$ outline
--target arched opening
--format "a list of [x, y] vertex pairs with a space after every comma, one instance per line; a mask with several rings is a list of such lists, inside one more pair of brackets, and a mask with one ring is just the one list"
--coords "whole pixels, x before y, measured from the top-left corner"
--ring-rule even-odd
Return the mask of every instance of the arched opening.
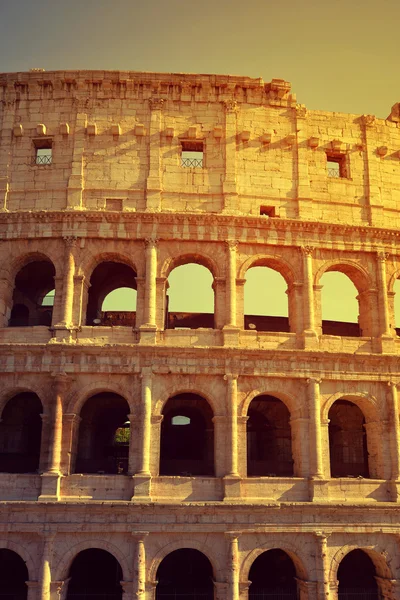
[[212, 566], [209, 560], [204, 554], [197, 550], [188, 548], [182, 548], [172, 552], [165, 557], [159, 566], [157, 570], [156, 580], [158, 581], [156, 589], [156, 600], [170, 600], [188, 597], [198, 600], [213, 600], [214, 596], [213, 571]]
[[28, 589], [25, 582], [29, 580], [28, 570], [24, 561], [16, 552], [2, 548], [0, 551], [0, 598], [4, 598], [6, 600], [27, 600], [27, 593]]
[[78, 449], [75, 471], [77, 473], [120, 474], [127, 474], [128, 466], [129, 444], [130, 437], [129, 406], [125, 399], [117, 394], [105, 392], [94, 395], [86, 401], [80, 413], [81, 421], [79, 430]]
[[113, 555], [106, 551], [101, 549], [92, 548], [80, 552], [75, 558], [72, 563], [69, 573], [68, 592], [67, 590], [66, 600], [88, 600], [96, 598], [103, 598], [106, 600], [122, 600], [122, 587], [120, 583], [123, 579], [122, 569], [119, 563]]
[[359, 322], [359, 303], [357, 298], [358, 292], [354, 284], [346, 274], [336, 271], [325, 272], [321, 278], [320, 283], [322, 287], [321, 303], [322, 307], [322, 334], [355, 337], [359, 337], [361, 333]]
[[1, 415], [0, 430], [0, 472], [15, 473], [36, 473], [39, 467], [42, 424], [41, 415], [43, 411], [41, 402], [36, 394], [29, 392], [23, 392], [10, 399], [5, 406]]
[[290, 413], [282, 401], [272, 396], [266, 395], [260, 395], [252, 400], [248, 409], [247, 432], [247, 472], [249, 477], [272, 476], [293, 476], [293, 464], [290, 419]]
[[44, 300], [55, 287], [54, 279], [55, 273], [54, 265], [49, 260], [39, 260], [28, 263], [16, 274], [12, 303], [12, 308], [9, 323], [9, 327], [34, 326], [40, 325], [47, 326], [51, 325], [53, 306], [48, 304], [44, 304]]
[[269, 600], [298, 600], [297, 590], [296, 571], [293, 561], [287, 553], [280, 549], [273, 549], [262, 553], [253, 563], [250, 570], [249, 577], [251, 584], [249, 590], [249, 600], [259, 600], [265, 598]]
[[183, 393], [175, 396], [167, 401], [163, 411], [163, 419], [161, 427], [160, 462], [160, 475], [195, 476], [195, 475], [214, 476], [214, 445], [213, 412], [206, 400], [200, 396], [190, 393]]
[[329, 441], [330, 455], [331, 477], [355, 477], [359, 476], [369, 478], [369, 473], [367, 443], [367, 438], [365, 428], [365, 420], [362, 411], [352, 402], [345, 400], [337, 400], [331, 407], [328, 414], [329, 424]]
[[337, 578], [339, 583], [338, 590], [339, 600], [351, 600], [355, 599], [366, 600], [380, 600], [380, 596], [376, 580], [376, 570], [372, 561], [365, 551], [357, 549], [352, 551], [344, 557], [339, 566]]
[[188, 263], [177, 267], [172, 270], [168, 278], [167, 309], [166, 327], [170, 329], [181, 329], [214, 328], [214, 304], [213, 277], [209, 269], [199, 264], [193, 263]]
[[90, 279], [90, 284], [86, 317], [86, 324], [91, 326], [95, 325], [114, 326], [129, 326], [134, 327], [136, 323], [136, 273], [133, 268], [123, 263], [112, 261], [100, 263], [94, 270]]
[[290, 332], [288, 312], [288, 305], [287, 284], [282, 275], [277, 271], [271, 268], [263, 266], [256, 266], [249, 269], [246, 273], [246, 282], [244, 288], [244, 328], [252, 330], [274, 332]]

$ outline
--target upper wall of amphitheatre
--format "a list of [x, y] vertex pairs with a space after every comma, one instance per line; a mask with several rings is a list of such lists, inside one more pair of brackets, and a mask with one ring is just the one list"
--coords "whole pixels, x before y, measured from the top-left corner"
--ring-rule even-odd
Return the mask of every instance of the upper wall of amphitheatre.
[[[297, 101], [289, 83], [279, 78], [266, 83], [260, 78], [217, 75], [154, 73], [112, 71], [63, 71], [49, 72], [37, 70], [32, 72], [0, 74], [0, 211], [94, 210], [206, 212], [310, 220], [391, 228], [400, 227], [400, 102], [394, 104], [387, 118], [309, 110]], [[182, 165], [182, 150], [203, 149], [203, 164]], [[51, 145], [51, 164], [37, 164], [37, 150], [47, 145]]]

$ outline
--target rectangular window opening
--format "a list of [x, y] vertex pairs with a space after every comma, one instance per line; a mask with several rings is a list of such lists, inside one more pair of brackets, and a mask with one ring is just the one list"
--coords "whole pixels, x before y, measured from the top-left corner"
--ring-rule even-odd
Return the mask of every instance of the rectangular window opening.
[[204, 164], [204, 145], [203, 141], [193, 140], [188, 141], [181, 141], [181, 167], [194, 167], [203, 168]]
[[327, 154], [327, 173], [328, 177], [337, 178], [347, 178], [346, 155], [331, 155]]
[[35, 151], [34, 164], [39, 165], [51, 165], [52, 163], [53, 144], [51, 139], [38, 139], [33, 141]]
[[107, 198], [105, 202], [105, 206], [106, 210], [115, 211], [122, 211], [123, 209], [123, 201], [122, 199], [114, 198]]
[[271, 206], [260, 206], [260, 215], [262, 216], [275, 217], [276, 215], [276, 211], [275, 207]]

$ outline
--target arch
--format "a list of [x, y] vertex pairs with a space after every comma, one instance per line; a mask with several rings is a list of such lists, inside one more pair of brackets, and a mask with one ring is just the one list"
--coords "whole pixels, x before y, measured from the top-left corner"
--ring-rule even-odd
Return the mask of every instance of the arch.
[[103, 261], [97, 264], [91, 273], [90, 278], [90, 285], [86, 310], [86, 324], [92, 326], [97, 324], [108, 325], [125, 325], [134, 326], [136, 322], [136, 307], [132, 305], [132, 311], [117, 311], [117, 315], [112, 314], [113, 311], [103, 311], [102, 307], [104, 300], [109, 293], [118, 289], [124, 288], [137, 289], [136, 281], [137, 273], [133, 267], [123, 262], [112, 260]]
[[26, 544], [21, 544], [12, 540], [4, 540], [0, 539], [0, 549], [8, 549], [19, 555], [24, 562], [26, 566], [28, 573], [28, 580], [34, 580], [38, 578], [34, 576], [36, 575], [37, 569], [34, 561], [31, 555], [26, 548]]
[[351, 540], [345, 545], [338, 549], [332, 558], [329, 571], [329, 581], [337, 581], [338, 569], [341, 562], [349, 553], [355, 550], [361, 550], [368, 554], [374, 565], [378, 576], [387, 579], [392, 579], [393, 575], [386, 559], [387, 555], [387, 547], [379, 543], [372, 545], [358, 544], [356, 539]]
[[92, 539], [87, 539], [75, 544], [65, 551], [63, 546], [62, 555], [54, 567], [54, 575], [53, 579], [57, 581], [62, 581], [68, 578], [69, 572], [74, 559], [79, 553], [85, 550], [94, 548], [103, 550], [114, 556], [121, 566], [123, 576], [123, 580], [130, 580], [132, 577], [131, 567], [126, 557], [128, 553], [124, 553], [123, 548], [112, 543], [98, 538], [94, 538]]
[[308, 580], [307, 571], [304, 564], [303, 559], [300, 558], [301, 554], [300, 549], [296, 544], [289, 540], [285, 540], [284, 538], [279, 538], [279, 545], [274, 544], [272, 540], [259, 546], [248, 553], [244, 559], [240, 571], [240, 581], [249, 581], [249, 577], [251, 566], [259, 556], [267, 551], [277, 549], [283, 550], [291, 559], [295, 567], [298, 578], [306, 581]]
[[25, 262], [25, 263], [17, 272], [13, 280], [13, 291], [11, 305], [11, 314], [9, 326], [17, 326], [40, 325], [51, 326], [51, 321], [53, 308], [49, 306], [43, 306], [42, 302], [47, 293], [55, 288], [55, 278], [56, 272], [55, 267], [52, 261], [46, 258], [38, 259]]
[[209, 389], [206, 389], [204, 385], [200, 384], [196, 381], [193, 382], [193, 378], [189, 376], [187, 385], [182, 385], [176, 389], [176, 383], [172, 383], [163, 387], [162, 391], [155, 403], [153, 414], [155, 416], [162, 416], [164, 408], [169, 399], [178, 395], [185, 394], [195, 394], [203, 398], [210, 406], [215, 417], [218, 413], [218, 409], [216, 401], [211, 395]]
[[265, 266], [257, 266], [252, 265], [246, 272], [246, 280], [244, 286], [244, 329], [269, 332], [290, 332], [290, 323], [293, 311], [292, 303], [290, 301], [290, 295], [285, 278], [277, 271]]
[[321, 419], [326, 422], [328, 420], [328, 416], [331, 406], [338, 400], [343, 399], [353, 403], [361, 410], [367, 422], [374, 422], [380, 419], [379, 410], [379, 405], [376, 397], [366, 392], [336, 392], [327, 398], [322, 407], [321, 414]]
[[339, 598], [347, 592], [363, 591], [370, 600], [380, 600], [380, 596], [376, 579], [376, 569], [374, 563], [366, 552], [360, 549], [355, 549], [345, 556], [339, 565], [337, 573]]
[[298, 596], [297, 573], [295, 565], [288, 553], [281, 549], [276, 548], [265, 551], [257, 557], [251, 566], [249, 574], [250, 587], [249, 588], [249, 598], [252, 600], [259, 597], [260, 594], [275, 594], [277, 598], [282, 595], [289, 600], [297, 600]]
[[268, 395], [259, 395], [254, 398], [248, 408], [248, 419], [246, 424], [247, 450], [247, 476], [254, 477], [271, 476], [290, 477], [294, 475], [293, 469], [292, 436], [290, 421], [290, 413], [285, 404], [276, 397]]
[[329, 452], [330, 457], [331, 477], [351, 477], [360, 476], [368, 478], [369, 474], [367, 443], [367, 438], [364, 426], [365, 422], [364, 414], [357, 405], [347, 400], [342, 399], [338, 399], [332, 405], [328, 414]]
[[112, 262], [124, 264], [136, 272], [137, 272], [137, 263], [132, 260], [131, 256], [121, 252], [108, 252], [92, 253], [90, 252], [85, 254], [83, 259], [79, 266], [79, 273], [89, 279], [98, 265], [104, 262]]
[[280, 273], [286, 282], [288, 287], [296, 281], [300, 279], [299, 273], [294, 270], [292, 265], [287, 262], [286, 260], [279, 256], [268, 255], [264, 254], [258, 254], [248, 258], [239, 266], [238, 275], [238, 279], [245, 279], [246, 272], [251, 268], [258, 266], [268, 267]]
[[209, 549], [205, 542], [194, 538], [183, 539], [170, 542], [160, 548], [155, 555], [150, 565], [148, 575], [148, 580], [153, 582], [156, 581], [156, 576], [158, 569], [164, 558], [176, 550], [187, 548], [197, 550], [206, 556], [210, 563], [215, 577], [217, 576], [217, 573], [221, 571], [223, 567], [216, 556], [213, 556], [211, 560], [208, 551]]
[[299, 403], [298, 399], [287, 393], [277, 389], [275, 386], [270, 389], [263, 388], [259, 390], [253, 390], [247, 394], [243, 402], [240, 416], [246, 417], [248, 413], [249, 407], [252, 401], [259, 396], [271, 396], [276, 398], [282, 402], [286, 406], [291, 416], [299, 407]]
[[110, 380], [104, 381], [98, 381], [91, 382], [82, 388], [75, 388], [68, 396], [66, 400], [67, 413], [72, 413], [79, 414], [87, 400], [94, 395], [102, 393], [114, 393], [124, 398], [128, 404], [131, 412], [135, 411], [132, 397], [128, 394], [128, 390]]
[[12, 598], [14, 600], [26, 600], [28, 590], [25, 582], [29, 580], [29, 575], [28, 570], [24, 561], [19, 554], [8, 548], [0, 548], [0, 579], [1, 593]]
[[208, 267], [192, 262], [177, 265], [169, 272], [166, 299], [166, 321], [165, 325], [167, 329], [186, 328], [184, 329], [214, 328], [215, 324], [215, 316], [216, 300], [213, 274]]
[[314, 280], [314, 284], [318, 285], [323, 274], [328, 272], [337, 271], [342, 273], [348, 277], [354, 284], [359, 294], [372, 288], [372, 281], [369, 272], [361, 265], [353, 261], [345, 259], [338, 259], [324, 262], [315, 273]]
[[200, 265], [208, 269], [211, 273], [214, 279], [217, 277], [221, 277], [221, 268], [217, 261], [210, 255], [202, 250], [202, 253], [192, 252], [185, 253], [174, 257], [169, 257], [165, 259], [161, 266], [160, 275], [162, 277], [168, 278], [171, 272], [177, 267], [192, 263]]
[[200, 597], [208, 600], [213, 600], [214, 596], [214, 588], [213, 571], [211, 563], [206, 555], [197, 549], [187, 548], [180, 548], [170, 553], [163, 559], [158, 568], [156, 575], [157, 580], [156, 593], [156, 599], [159, 600], [163, 598], [170, 600], [172, 594], [179, 596], [193, 597], [196, 598], [200, 595]]
[[56, 268], [57, 260], [50, 257], [50, 255], [41, 251], [34, 251], [26, 253], [22, 253], [10, 260], [10, 264], [7, 268], [8, 277], [13, 281], [20, 270], [29, 264], [33, 262], [40, 261], [49, 262], [54, 266], [55, 272], [56, 277], [58, 273], [58, 269]]
[[[215, 471], [214, 464], [214, 437], [213, 414], [211, 407], [203, 397], [192, 393], [188, 393], [172, 396], [163, 407], [163, 418], [161, 426], [160, 449], [160, 475], [195, 476], [214, 476]], [[187, 419], [175, 419], [179, 416]]]
[[95, 597], [99, 593], [103, 594], [110, 600], [122, 600], [123, 590], [121, 584], [123, 578], [121, 565], [114, 555], [102, 549], [96, 548], [91, 548], [82, 551], [76, 555], [71, 565], [69, 573], [70, 577], [68, 583], [66, 598], [71, 600], [83, 594]]
[[75, 469], [76, 473], [122, 474], [128, 472], [129, 435], [121, 435], [123, 429], [130, 429], [129, 415], [130, 411], [128, 403], [122, 396], [111, 393], [99, 393], [88, 398], [80, 413], [81, 420], [79, 428], [78, 444]]
[[40, 399], [36, 394], [29, 392], [22, 392], [8, 399], [4, 406], [1, 414], [0, 431], [0, 472], [11, 473], [35, 473], [39, 467], [41, 445], [42, 425], [41, 416], [43, 409]]

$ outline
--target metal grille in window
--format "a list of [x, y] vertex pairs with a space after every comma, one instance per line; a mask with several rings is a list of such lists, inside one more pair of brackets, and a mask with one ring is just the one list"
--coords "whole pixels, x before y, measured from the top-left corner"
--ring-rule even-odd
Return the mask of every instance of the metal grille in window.
[[34, 164], [39, 165], [48, 165], [52, 164], [52, 150], [50, 149], [39, 149], [36, 151], [36, 155], [34, 160]]
[[328, 168], [328, 176], [330, 177], [339, 178], [341, 177], [340, 172], [338, 168]]
[[183, 158], [182, 156], [182, 164], [181, 162], [182, 167], [198, 167], [202, 168], [203, 166], [203, 159], [201, 158]]

